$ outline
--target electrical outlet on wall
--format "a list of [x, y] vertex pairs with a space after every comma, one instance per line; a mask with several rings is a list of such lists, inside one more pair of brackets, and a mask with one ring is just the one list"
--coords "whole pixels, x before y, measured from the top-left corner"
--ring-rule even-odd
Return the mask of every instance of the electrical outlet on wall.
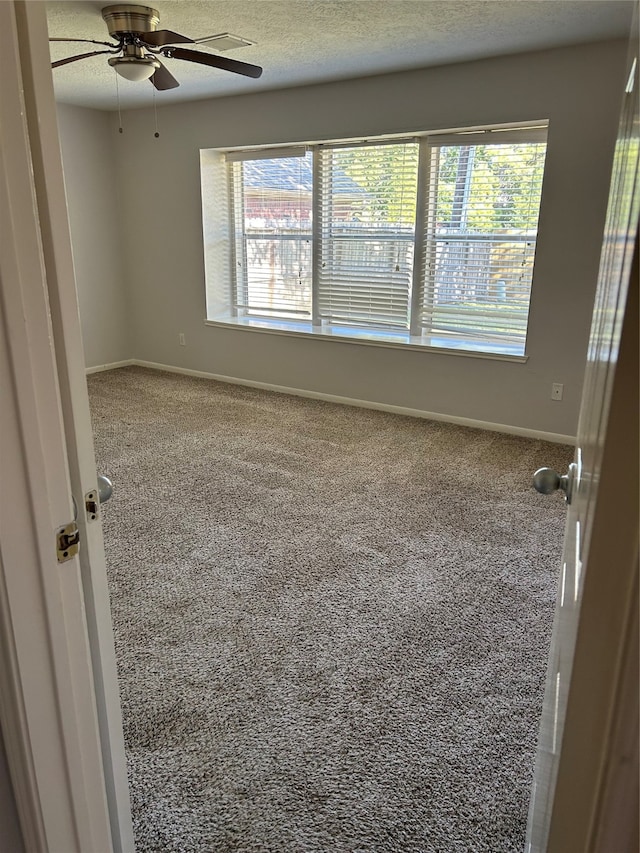
[[553, 383], [552, 386], [551, 399], [558, 401], [562, 400], [563, 396], [563, 383]]
[[185, 334], [183, 333], [179, 333], [179, 345], [181, 346], [185, 346], [186, 344]]

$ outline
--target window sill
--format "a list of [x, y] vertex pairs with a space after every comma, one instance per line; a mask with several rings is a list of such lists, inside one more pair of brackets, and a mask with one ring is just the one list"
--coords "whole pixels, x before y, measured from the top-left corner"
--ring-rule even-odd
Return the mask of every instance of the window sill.
[[228, 328], [302, 338], [311, 337], [316, 340], [336, 340], [344, 343], [421, 352], [522, 363], [528, 362], [528, 356], [497, 352], [466, 349], [462, 348], [465, 342], [461, 341], [456, 345], [451, 343], [442, 346], [424, 343], [422, 338], [396, 333], [371, 330], [360, 330], [348, 327], [337, 326], [314, 329], [309, 322], [264, 319], [266, 318], [234, 318], [205, 319], [205, 326]]

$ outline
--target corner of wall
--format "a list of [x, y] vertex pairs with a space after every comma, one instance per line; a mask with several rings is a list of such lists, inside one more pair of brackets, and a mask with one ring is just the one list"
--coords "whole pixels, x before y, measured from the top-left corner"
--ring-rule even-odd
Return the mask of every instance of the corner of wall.
[[66, 104], [58, 104], [58, 121], [69, 216], [69, 222], [85, 356], [86, 367], [130, 359], [133, 336], [130, 321], [129, 291], [126, 266], [122, 263], [124, 238], [117, 177], [117, 156], [113, 117], [110, 113]]

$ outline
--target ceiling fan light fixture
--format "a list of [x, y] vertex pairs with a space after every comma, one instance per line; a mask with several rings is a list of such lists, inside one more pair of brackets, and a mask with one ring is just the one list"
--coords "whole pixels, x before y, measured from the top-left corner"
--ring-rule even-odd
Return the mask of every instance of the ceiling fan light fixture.
[[[220, 54], [224, 51], [251, 45], [255, 43], [226, 32], [200, 39], [193, 39], [168, 29], [158, 29], [159, 17], [157, 10], [150, 7], [131, 4], [117, 4], [104, 7], [101, 12], [113, 42], [92, 39], [52, 37], [49, 41], [62, 42], [84, 42], [102, 46], [107, 49], [89, 51], [51, 62], [51, 67], [55, 68], [102, 54], [113, 54], [107, 61], [118, 75], [132, 82], [150, 80], [155, 90], [164, 91], [178, 87], [179, 83], [155, 55], [159, 54], [164, 58], [177, 59], [254, 78], [260, 77], [263, 69], [259, 66], [229, 58]], [[181, 44], [210, 44], [219, 55], [197, 50], [184, 49]]]
[[152, 56], [140, 57], [123, 57], [113, 57], [108, 60], [109, 64], [114, 68], [119, 75], [128, 80], [134, 82], [139, 82], [151, 78], [160, 66], [160, 62]]

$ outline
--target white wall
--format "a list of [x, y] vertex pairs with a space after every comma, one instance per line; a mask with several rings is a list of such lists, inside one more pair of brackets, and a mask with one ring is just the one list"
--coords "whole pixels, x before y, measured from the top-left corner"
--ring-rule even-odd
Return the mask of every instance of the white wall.
[[[575, 434], [619, 106], [624, 82], [625, 42], [607, 42], [295, 89], [182, 104], [159, 109], [160, 139], [155, 139], [152, 109], [126, 112], [124, 135], [115, 135], [115, 116], [111, 116], [125, 233], [124, 257], [129, 276], [133, 332], [131, 354], [136, 358], [240, 378], [566, 435]], [[199, 148], [315, 140], [547, 118], [551, 121], [526, 364], [280, 336], [244, 330], [206, 327], [199, 165]], [[561, 403], [550, 400], [551, 382], [564, 382], [565, 397]], [[178, 332], [186, 334], [187, 347], [178, 346]]]
[[122, 256], [114, 141], [112, 137], [114, 130], [109, 113], [58, 104], [58, 119], [66, 189], [86, 366], [90, 367], [130, 358], [130, 327], [126, 279]]

